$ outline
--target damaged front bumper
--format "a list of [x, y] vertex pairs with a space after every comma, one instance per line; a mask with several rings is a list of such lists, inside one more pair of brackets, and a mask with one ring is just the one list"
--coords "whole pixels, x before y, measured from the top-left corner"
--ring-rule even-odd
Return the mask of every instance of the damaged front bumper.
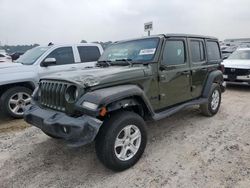
[[67, 141], [67, 144], [71, 146], [76, 147], [88, 144], [94, 140], [98, 132], [101, 125], [102, 125], [102, 121], [87, 115], [85, 115], [78, 117], [70, 117], [64, 113], [46, 109], [45, 110], [36, 105], [29, 105], [26, 110], [24, 114], [24, 120], [29, 123], [39, 128], [43, 131], [53, 136], [61, 138]]

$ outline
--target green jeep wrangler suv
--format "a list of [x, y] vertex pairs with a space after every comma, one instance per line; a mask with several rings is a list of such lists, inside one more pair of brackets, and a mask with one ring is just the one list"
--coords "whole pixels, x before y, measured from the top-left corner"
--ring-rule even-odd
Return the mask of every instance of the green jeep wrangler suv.
[[221, 54], [218, 39], [211, 37], [181, 34], [159, 35], [136, 39], [116, 42], [106, 49], [95, 67], [58, 73], [41, 79], [39, 86], [34, 90], [32, 104], [25, 110], [24, 117], [27, 122], [39, 128], [50, 137], [66, 140], [68, 145], [76, 147], [95, 141], [96, 153], [101, 162], [107, 167], [116, 171], [124, 170], [135, 164], [144, 152], [147, 140], [147, 132], [145, 128], [145, 122], [151, 120], [159, 120], [167, 117], [184, 108], [194, 105], [200, 105], [201, 112], [207, 116], [213, 116], [218, 112], [221, 101], [221, 94], [225, 89], [221, 65]]

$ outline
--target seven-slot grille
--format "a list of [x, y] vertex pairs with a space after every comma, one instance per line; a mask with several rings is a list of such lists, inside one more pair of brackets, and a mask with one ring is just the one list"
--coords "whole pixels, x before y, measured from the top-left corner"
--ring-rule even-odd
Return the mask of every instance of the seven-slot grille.
[[70, 84], [62, 82], [44, 80], [40, 82], [39, 88], [41, 93], [40, 94], [39, 100], [40, 104], [49, 108], [50, 108], [61, 111], [65, 111], [65, 102], [66, 104], [65, 97], [65, 91], [67, 87]]

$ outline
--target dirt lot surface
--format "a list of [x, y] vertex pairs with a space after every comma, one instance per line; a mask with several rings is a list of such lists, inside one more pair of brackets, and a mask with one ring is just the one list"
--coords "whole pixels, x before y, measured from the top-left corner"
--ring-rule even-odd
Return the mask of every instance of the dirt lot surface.
[[5, 119], [0, 121], [0, 187], [89, 187], [201, 187], [250, 187], [250, 87], [237, 86], [231, 86], [223, 96], [223, 100], [221, 108], [219, 112], [215, 117], [209, 118], [201, 116], [197, 107], [192, 108], [181, 112], [159, 122], [149, 124], [148, 129], [149, 138], [146, 150], [142, 158], [135, 166], [130, 169], [120, 173], [115, 173], [105, 168], [98, 160], [95, 154], [94, 143], [80, 148], [70, 148], [66, 146], [61, 142], [50, 138], [45, 135], [37, 128], [30, 127], [21, 120], [11, 120]]

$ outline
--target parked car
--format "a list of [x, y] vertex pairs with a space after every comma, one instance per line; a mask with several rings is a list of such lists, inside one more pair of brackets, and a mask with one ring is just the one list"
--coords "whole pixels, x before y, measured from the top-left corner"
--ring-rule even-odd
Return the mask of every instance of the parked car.
[[250, 84], [250, 48], [239, 48], [233, 53], [227, 59], [223, 61], [223, 64], [225, 68], [224, 75], [224, 80], [229, 81], [227, 82], [241, 83], [245, 83]]
[[32, 49], [28, 51], [23, 55], [14, 63], [0, 63], [0, 105], [4, 113], [15, 118], [21, 118], [23, 115], [24, 109], [26, 105], [30, 104], [32, 92], [37, 85], [41, 77], [52, 73], [64, 71], [77, 70], [87, 67], [94, 66], [99, 58], [103, 51], [102, 47], [98, 44], [84, 43], [85, 44], [63, 45], [39, 46]]
[[0, 63], [12, 62], [12, 58], [8, 55], [5, 53], [1, 53], [0, 51]]
[[42, 78], [33, 95], [33, 103], [27, 107], [24, 116], [25, 121], [39, 128], [46, 134], [52, 137], [66, 140], [70, 146], [79, 146], [87, 144], [95, 140], [97, 156], [104, 165], [113, 170], [121, 171], [130, 167], [138, 161], [143, 153], [147, 142], [147, 133], [145, 127], [145, 121], [154, 120], [156, 121], [169, 116], [182, 109], [194, 105], [199, 105], [203, 114], [207, 116], [213, 116], [218, 112], [221, 101], [221, 94], [225, 89], [222, 73], [219, 69], [222, 58], [217, 38], [192, 35], [158, 35], [142, 38], [118, 42], [106, 49], [98, 61], [96, 68], [58, 73]]
[[222, 56], [223, 59], [227, 59], [237, 48], [237, 46], [221, 46], [221, 50]]

